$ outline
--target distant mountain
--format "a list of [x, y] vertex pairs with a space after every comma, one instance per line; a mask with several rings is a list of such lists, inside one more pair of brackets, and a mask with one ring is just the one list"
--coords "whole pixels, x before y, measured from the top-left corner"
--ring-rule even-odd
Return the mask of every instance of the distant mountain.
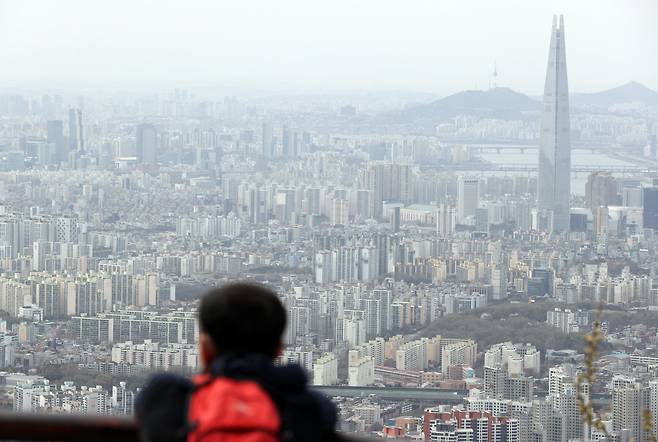
[[463, 91], [426, 104], [414, 106], [400, 111], [392, 112], [382, 116], [387, 120], [391, 122], [409, 123], [413, 122], [422, 124], [424, 122], [432, 123], [459, 115], [470, 115], [506, 119], [521, 118], [523, 112], [539, 110], [540, 106], [539, 102], [525, 95], [508, 88], [499, 87], [483, 91], [479, 90]]
[[651, 89], [638, 82], [630, 82], [621, 86], [611, 89], [595, 93], [583, 93], [574, 95], [573, 106], [591, 106], [603, 108], [607, 108], [615, 104], [639, 102], [651, 106], [658, 106], [658, 92]]

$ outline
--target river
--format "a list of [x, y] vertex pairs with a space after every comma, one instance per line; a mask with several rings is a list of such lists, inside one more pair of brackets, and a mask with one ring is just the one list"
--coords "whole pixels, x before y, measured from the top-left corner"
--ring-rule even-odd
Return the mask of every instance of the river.
[[[537, 150], [526, 150], [523, 153], [517, 150], [501, 150], [500, 152], [488, 151], [478, 154], [478, 157], [485, 161], [496, 164], [521, 165], [536, 165], [538, 161], [538, 154]], [[595, 152], [593, 153], [589, 150], [572, 150], [572, 166], [576, 167], [581, 166], [601, 166], [603, 171], [607, 166], [639, 168], [636, 164], [614, 158], [602, 152]], [[578, 195], [584, 195], [588, 173], [580, 172], [572, 172], [571, 179], [571, 192]], [[486, 172], [485, 175], [518, 175], [522, 174], [531, 176], [536, 175], [536, 172], [521, 173], [519, 172]]]

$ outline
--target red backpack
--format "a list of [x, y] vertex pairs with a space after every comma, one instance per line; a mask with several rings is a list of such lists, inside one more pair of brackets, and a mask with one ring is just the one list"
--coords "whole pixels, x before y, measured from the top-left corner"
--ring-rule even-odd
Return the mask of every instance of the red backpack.
[[148, 442], [331, 442], [341, 439], [335, 431], [336, 419], [336, 409], [329, 399], [306, 387], [306, 379], [303, 369], [297, 365], [273, 366], [268, 359], [252, 355], [215, 360], [208, 373], [196, 376], [193, 382], [181, 376], [167, 373], [159, 374], [152, 377], [137, 398], [135, 405], [136, 416], [139, 423], [141, 440]]
[[214, 377], [209, 374], [203, 374], [194, 378], [196, 389], [191, 397], [188, 410], [188, 416], [191, 428], [188, 434], [187, 442], [278, 442], [281, 428], [281, 421], [277, 407], [269, 395], [260, 384], [252, 380], [240, 380], [223, 377]]

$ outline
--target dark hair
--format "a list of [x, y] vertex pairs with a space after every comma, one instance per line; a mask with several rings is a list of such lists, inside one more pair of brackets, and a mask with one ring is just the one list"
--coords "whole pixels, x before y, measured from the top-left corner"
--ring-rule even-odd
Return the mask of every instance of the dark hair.
[[218, 352], [259, 353], [274, 357], [281, 341], [281, 337], [286, 325], [286, 312], [281, 302], [274, 291], [264, 286], [258, 284], [241, 282], [227, 284], [218, 288], [212, 289], [205, 294], [200, 304], [199, 313], [200, 330], [209, 335]]

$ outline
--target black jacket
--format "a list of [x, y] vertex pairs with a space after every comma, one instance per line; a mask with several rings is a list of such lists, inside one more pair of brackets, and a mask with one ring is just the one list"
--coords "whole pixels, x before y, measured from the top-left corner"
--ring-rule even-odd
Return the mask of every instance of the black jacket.
[[[270, 359], [259, 355], [249, 354], [244, 355], [230, 354], [217, 359], [212, 363], [209, 371], [215, 377], [226, 377], [234, 379], [249, 379], [258, 382], [271, 396], [279, 411], [282, 423], [281, 440], [298, 441], [319, 441], [336, 439], [335, 429], [337, 416], [335, 407], [330, 400], [318, 392], [307, 387], [307, 380], [304, 370], [298, 365], [275, 366]], [[192, 381], [181, 376], [170, 374], [159, 374], [152, 377], [137, 398], [135, 408], [142, 438], [146, 442], [181, 442], [186, 440], [189, 427], [187, 415], [187, 404], [196, 387]]]

